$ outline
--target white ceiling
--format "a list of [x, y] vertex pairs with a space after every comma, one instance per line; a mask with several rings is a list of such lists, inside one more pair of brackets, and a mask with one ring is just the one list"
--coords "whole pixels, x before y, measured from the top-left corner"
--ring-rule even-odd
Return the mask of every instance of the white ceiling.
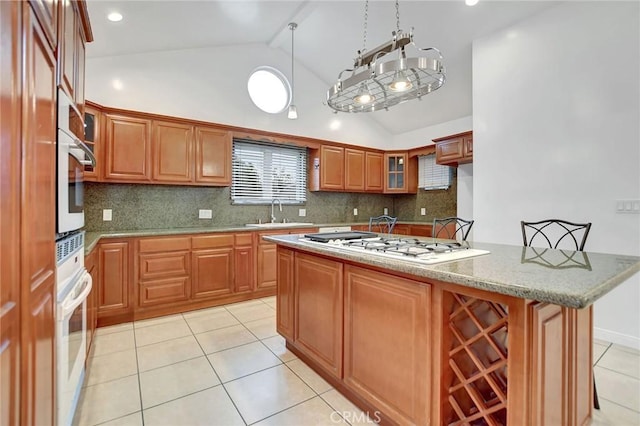
[[[363, 47], [364, 0], [334, 1], [273, 1], [269, 0], [247, 1], [178, 1], [156, 0], [135, 1], [87, 0], [94, 40], [87, 48], [87, 57], [92, 58], [188, 48], [264, 44], [291, 54], [291, 34], [287, 23], [296, 22], [294, 55], [297, 63], [312, 71], [329, 86], [334, 83], [340, 71], [351, 67], [359, 49]], [[551, 1], [495, 1], [481, 0], [475, 7], [466, 6], [463, 0], [429, 1], [401, 1], [400, 5], [400, 28], [407, 31], [414, 26], [414, 39], [417, 47], [436, 47], [442, 52], [447, 72], [447, 82], [442, 88], [418, 101], [410, 101], [390, 109], [367, 114], [394, 135], [467, 116], [472, 115], [471, 42], [559, 3]], [[395, 2], [388, 0], [369, 0], [367, 49], [372, 49], [389, 40], [396, 25]], [[111, 10], [121, 12], [125, 19], [116, 24], [105, 18]], [[297, 96], [304, 95], [304, 88], [295, 87]], [[410, 54], [415, 50], [407, 48]]]

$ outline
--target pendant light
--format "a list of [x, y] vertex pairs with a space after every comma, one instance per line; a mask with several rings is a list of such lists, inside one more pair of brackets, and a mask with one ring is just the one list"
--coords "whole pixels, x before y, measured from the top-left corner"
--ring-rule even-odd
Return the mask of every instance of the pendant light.
[[[399, 0], [395, 0], [396, 16], [396, 31], [392, 31], [392, 39], [370, 51], [366, 51], [366, 46], [368, 11], [368, 0], [365, 0], [364, 41], [352, 68], [347, 68], [339, 73], [337, 82], [327, 90], [327, 104], [337, 112], [370, 112], [383, 109], [387, 110], [393, 106], [412, 99], [418, 99], [442, 87], [445, 82], [445, 69], [440, 51], [434, 47], [417, 48], [413, 40], [413, 29], [407, 34], [400, 29]], [[417, 50], [417, 56], [407, 56], [407, 47], [412, 47]], [[390, 53], [398, 51], [398, 59], [389, 59]], [[349, 73], [343, 79], [344, 73]]]
[[294, 32], [297, 27], [297, 23], [293, 22], [288, 25], [291, 32], [291, 91], [291, 102], [288, 109], [288, 113], [287, 117], [290, 119], [297, 119], [298, 117], [297, 113], [297, 109], [294, 103]]

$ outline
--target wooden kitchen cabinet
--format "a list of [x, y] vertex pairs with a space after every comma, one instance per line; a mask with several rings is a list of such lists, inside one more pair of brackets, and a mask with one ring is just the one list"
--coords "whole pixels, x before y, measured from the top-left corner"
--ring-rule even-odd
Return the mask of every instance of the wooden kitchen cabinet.
[[408, 234], [414, 236], [432, 237], [432, 233], [433, 227], [431, 224], [418, 225], [413, 224], [409, 225], [409, 230]]
[[193, 131], [193, 126], [185, 124], [171, 122], [153, 121], [152, 126], [152, 150], [153, 164], [152, 177], [153, 181], [166, 182], [187, 183], [193, 181], [193, 170], [192, 159], [194, 154]]
[[234, 238], [233, 234], [215, 234], [217, 235], [197, 236], [192, 238], [192, 299], [197, 299], [210, 298], [233, 293], [234, 289], [234, 271], [233, 267], [234, 253]]
[[439, 164], [455, 167], [459, 164], [470, 163], [473, 159], [473, 136], [472, 132], [465, 132], [432, 140], [436, 146], [436, 163]]
[[393, 234], [406, 235], [410, 235], [410, 225], [406, 224], [399, 224], [397, 222], [393, 229]]
[[397, 152], [393, 153], [384, 153], [384, 193], [417, 193], [417, 157], [409, 157], [407, 152]]
[[[21, 338], [19, 349], [22, 375], [20, 380], [21, 402], [20, 424], [36, 425], [55, 424], [55, 419], [56, 323], [56, 258], [55, 254], [56, 208], [56, 63], [53, 50], [47, 35], [47, 22], [42, 27], [29, 3], [21, 2], [22, 17], [13, 16], [22, 21], [22, 33], [21, 70], [23, 81], [21, 93], [22, 103], [20, 149], [21, 164], [13, 165], [21, 171], [22, 179], [16, 190], [21, 194], [20, 239], [20, 293], [19, 303]], [[3, 119], [6, 95], [9, 99], [15, 95], [4, 91], [5, 77], [3, 73]], [[2, 144], [13, 142], [3, 134]], [[1, 307], [0, 311], [11, 309], [10, 305]], [[10, 42], [4, 43], [2, 50], [10, 46]], [[3, 393], [2, 406], [4, 412], [5, 397]]]
[[58, 64], [59, 68], [58, 83], [73, 101], [81, 114], [84, 110], [85, 53], [85, 49], [86, 37], [80, 16], [79, 6], [81, 5], [76, 1], [59, 1], [59, 20], [60, 24], [58, 34], [59, 38], [57, 51], [58, 55]]
[[276, 324], [276, 328], [279, 334], [280, 334], [290, 341], [294, 341], [295, 336], [294, 329], [294, 308], [295, 304], [294, 297], [294, 251], [281, 247], [277, 249], [277, 275], [276, 310], [277, 317]]
[[431, 293], [429, 285], [350, 265], [345, 265], [344, 333], [344, 384], [373, 405], [380, 407], [396, 424], [408, 424], [419, 425], [428, 424], [430, 407], [429, 390], [431, 384], [429, 379], [430, 355], [428, 344], [431, 331], [430, 320]]
[[326, 190], [344, 190], [344, 148], [324, 145], [320, 147], [320, 188]]
[[245, 292], [254, 290], [255, 284], [255, 260], [253, 242], [253, 237], [251, 233], [239, 233], [234, 235], [234, 292]]
[[327, 373], [338, 379], [342, 379], [343, 317], [343, 263], [297, 252], [294, 261], [295, 326], [293, 343], [301, 352], [314, 361]]
[[121, 115], [105, 114], [105, 121], [104, 166], [104, 181], [139, 182], [150, 182], [152, 176], [151, 167], [151, 121], [147, 119]]
[[365, 191], [365, 151], [348, 148], [344, 149], [344, 191]]
[[366, 151], [365, 154], [365, 191], [372, 192], [378, 192], [382, 193], [384, 189], [383, 170], [384, 172], [384, 155], [381, 153]]
[[130, 259], [132, 247], [130, 240], [120, 240], [100, 243], [98, 248], [98, 325], [103, 326], [132, 320], [134, 307], [131, 294]]
[[190, 254], [191, 244], [190, 237], [168, 237], [141, 239], [138, 242], [138, 261], [137, 302], [139, 307], [155, 306], [188, 300], [190, 295]]
[[102, 119], [100, 110], [91, 105], [87, 104], [85, 107], [84, 117], [85, 125], [85, 143], [89, 149], [91, 149], [96, 159], [96, 166], [85, 166], [84, 177], [85, 181], [99, 181], [101, 177], [102, 152], [103, 150], [101, 138], [101, 127]]
[[232, 132], [211, 127], [195, 126], [195, 182], [201, 184], [208, 184], [218, 186], [231, 186], [232, 171], [231, 169], [232, 157]]

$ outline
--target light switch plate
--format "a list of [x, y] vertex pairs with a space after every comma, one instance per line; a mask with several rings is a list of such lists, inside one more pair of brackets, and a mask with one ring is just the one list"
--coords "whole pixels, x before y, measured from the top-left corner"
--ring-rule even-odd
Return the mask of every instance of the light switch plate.
[[420, 214], [423, 216], [427, 215], [426, 214], [426, 207], [425, 209], [424, 207], [420, 209]]
[[616, 200], [615, 209], [616, 213], [631, 214], [640, 214], [640, 200], [634, 199], [628, 199], [624, 200]]
[[383, 213], [384, 215], [388, 215], [388, 208], [384, 207], [386, 208], [383, 208]]
[[199, 219], [211, 219], [212, 217], [212, 210], [210, 209], [199, 209]]
[[358, 210], [359, 209], [355, 208], [353, 210], [353, 215], [356, 216], [358, 215]]
[[299, 217], [306, 217], [306, 209], [302, 208], [300, 208], [299, 211]]
[[103, 221], [112, 221], [112, 209], [103, 209]]

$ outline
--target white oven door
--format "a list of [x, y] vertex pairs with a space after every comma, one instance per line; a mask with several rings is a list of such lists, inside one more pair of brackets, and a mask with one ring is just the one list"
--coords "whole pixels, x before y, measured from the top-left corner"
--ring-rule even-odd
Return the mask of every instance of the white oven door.
[[76, 140], [64, 131], [59, 129], [58, 132], [58, 174], [57, 178], [58, 210], [58, 233], [62, 233], [82, 228], [84, 225], [84, 170], [86, 161], [84, 151], [78, 147]]
[[84, 268], [74, 281], [69, 287], [70, 291], [58, 301], [57, 312], [57, 383], [58, 405], [58, 426], [70, 425], [72, 421], [80, 391], [84, 374], [84, 367], [86, 355], [87, 307], [86, 300], [92, 288], [92, 278]]

